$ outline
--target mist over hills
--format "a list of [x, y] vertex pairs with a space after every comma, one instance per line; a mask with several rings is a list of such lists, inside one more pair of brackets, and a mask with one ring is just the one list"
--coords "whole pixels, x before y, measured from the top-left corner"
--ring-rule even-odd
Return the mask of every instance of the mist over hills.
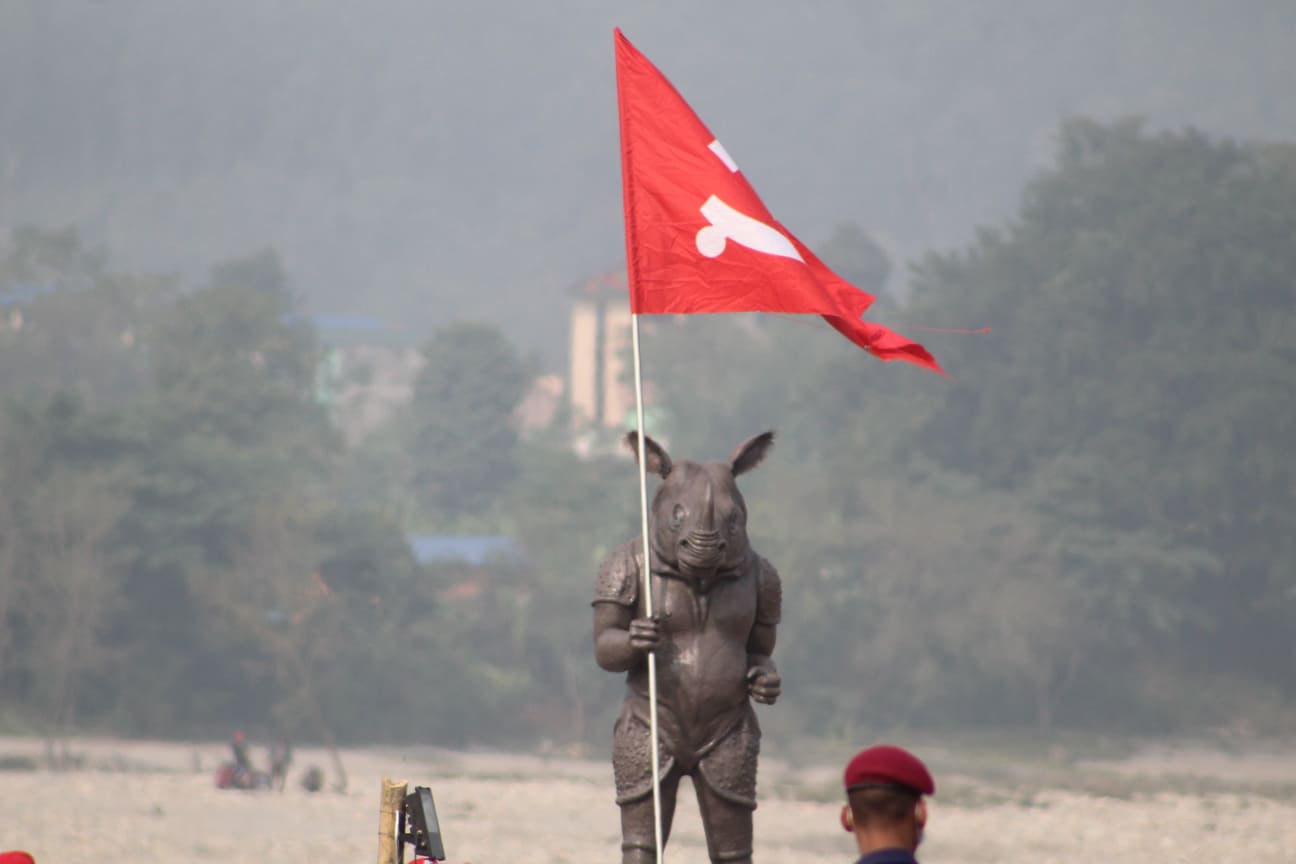
[[567, 292], [572, 284], [623, 261], [612, 32], [616, 25], [666, 73], [734, 156], [779, 219], [813, 246], [841, 222], [857, 222], [881, 240], [899, 262], [926, 249], [964, 243], [976, 226], [1011, 214], [1026, 176], [1051, 159], [1058, 121], [1069, 115], [1145, 115], [1152, 126], [1191, 126], [1241, 138], [1296, 138], [1296, 108], [1285, 92], [1296, 77], [1296, 7], [1280, 3], [1063, 3], [822, 2], [811, 4], [383, 3], [360, 5], [334, 0], [79, 3], [18, 0], [0, 5], [0, 228], [73, 225], [123, 267], [200, 275], [215, 261], [267, 246], [275, 249], [313, 312], [379, 317], [412, 342], [454, 318], [491, 319], [554, 367], [562, 362]]

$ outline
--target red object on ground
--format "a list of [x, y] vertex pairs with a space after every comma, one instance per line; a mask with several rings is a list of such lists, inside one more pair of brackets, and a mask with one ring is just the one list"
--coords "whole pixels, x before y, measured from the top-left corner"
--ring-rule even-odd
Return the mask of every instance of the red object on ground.
[[729, 155], [666, 78], [617, 29], [615, 39], [628, 276], [632, 312], [639, 314], [690, 314], [736, 312], [818, 314], [856, 344], [884, 360], [902, 360], [945, 374], [924, 347], [886, 328], [859, 318], [875, 298], [837, 276], [772, 216]]
[[35, 864], [34, 858], [29, 853], [22, 851], [6, 851], [0, 853], [0, 864]]
[[217, 769], [214, 775], [214, 780], [215, 786], [219, 789], [224, 789], [233, 788], [235, 784], [236, 767], [231, 763], [222, 763]]

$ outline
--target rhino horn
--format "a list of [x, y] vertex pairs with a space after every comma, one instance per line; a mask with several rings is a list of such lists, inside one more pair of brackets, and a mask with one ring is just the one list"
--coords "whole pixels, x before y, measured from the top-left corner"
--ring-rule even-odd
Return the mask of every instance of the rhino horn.
[[703, 500], [700, 510], [700, 520], [697, 527], [697, 532], [708, 534], [714, 533], [715, 529], [714, 525], [715, 521], [714, 516], [714, 495], [711, 483], [706, 483]]

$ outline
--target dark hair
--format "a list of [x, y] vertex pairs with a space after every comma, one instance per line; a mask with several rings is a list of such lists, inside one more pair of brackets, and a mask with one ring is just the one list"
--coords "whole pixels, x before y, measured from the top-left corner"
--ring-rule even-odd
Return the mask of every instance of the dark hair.
[[899, 823], [912, 816], [915, 807], [921, 795], [915, 790], [901, 786], [863, 786], [852, 790], [848, 794], [848, 799], [854, 821], [860, 826], [875, 822], [890, 824]]

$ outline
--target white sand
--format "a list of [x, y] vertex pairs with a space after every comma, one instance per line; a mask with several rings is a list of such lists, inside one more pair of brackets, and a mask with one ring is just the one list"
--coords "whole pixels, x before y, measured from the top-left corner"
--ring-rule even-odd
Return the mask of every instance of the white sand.
[[[320, 750], [298, 750], [286, 793], [220, 791], [212, 783], [212, 771], [226, 753], [220, 742], [193, 745], [80, 739], [72, 747], [85, 758], [84, 768], [59, 774], [42, 770], [0, 772], [0, 849], [25, 848], [42, 864], [199, 861], [244, 862], [373, 862], [376, 856], [377, 806], [381, 777], [393, 777], [432, 787], [451, 863], [619, 862], [618, 814], [612, 799], [610, 766], [599, 761], [430, 750], [348, 750], [344, 756], [350, 782], [346, 793], [307, 794], [294, 781], [304, 766], [316, 763], [328, 772], [328, 760]], [[1296, 863], [1296, 752], [1235, 753], [1163, 748], [1117, 764], [1084, 763], [1060, 774], [1105, 778], [1090, 790], [1070, 781], [1042, 781], [1025, 765], [1012, 784], [936, 768], [942, 793], [932, 801], [928, 838], [919, 855], [926, 864], [1011, 864], [1244, 861], [1253, 864]], [[811, 864], [854, 861], [851, 838], [837, 826], [838, 804], [829, 802], [836, 767], [787, 766], [768, 759], [761, 767], [762, 801], [756, 815], [756, 859]], [[684, 787], [667, 861], [706, 863], [705, 847], [692, 795]], [[40, 755], [40, 743], [29, 739], [0, 738], [0, 756]], [[1118, 794], [1099, 794], [1104, 783]]]

